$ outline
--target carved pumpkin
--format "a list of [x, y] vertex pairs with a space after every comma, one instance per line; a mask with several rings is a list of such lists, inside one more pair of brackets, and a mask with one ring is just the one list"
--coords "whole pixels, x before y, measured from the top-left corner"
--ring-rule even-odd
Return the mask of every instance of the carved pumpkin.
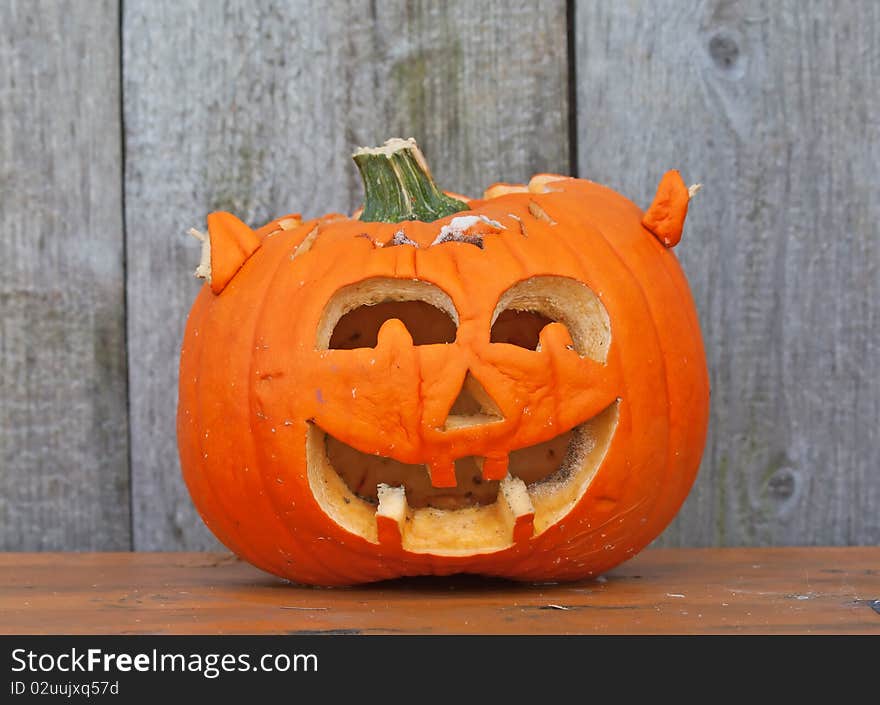
[[306, 222], [291, 214], [253, 231], [229, 213], [211, 213], [198, 274], [209, 279], [190, 312], [181, 357], [178, 432], [183, 473], [195, 504], [211, 530], [234, 552], [264, 570], [304, 584], [351, 584], [405, 575], [474, 572], [526, 580], [567, 580], [596, 575], [635, 554], [660, 533], [680, 507], [696, 475], [707, 427], [708, 377], [695, 308], [684, 276], [668, 245], [678, 242], [691, 194], [675, 171], [667, 173], [647, 214], [619, 194], [597, 183], [555, 175], [538, 175], [526, 186], [495, 184], [482, 199], [464, 202], [438, 190], [414, 141], [391, 140], [382, 148], [361, 150], [354, 156], [367, 184], [361, 219], [329, 214]]

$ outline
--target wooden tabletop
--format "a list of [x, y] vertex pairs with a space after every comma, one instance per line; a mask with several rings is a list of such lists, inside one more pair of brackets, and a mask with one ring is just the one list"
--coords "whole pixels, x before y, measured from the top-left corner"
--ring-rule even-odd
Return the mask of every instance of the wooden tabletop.
[[880, 633], [880, 547], [845, 548], [675, 549], [648, 550], [600, 579], [571, 584], [519, 584], [473, 576], [407, 579], [348, 589], [320, 589], [295, 586], [269, 576], [227, 554], [183, 553], [0, 554], [0, 634], [172, 633], [419, 634], [477, 633], [580, 634], [661, 633]]

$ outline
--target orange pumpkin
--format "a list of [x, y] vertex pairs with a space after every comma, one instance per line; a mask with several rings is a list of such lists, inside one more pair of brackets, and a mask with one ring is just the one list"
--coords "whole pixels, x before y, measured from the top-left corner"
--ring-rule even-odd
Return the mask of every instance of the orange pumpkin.
[[694, 304], [681, 268], [668, 246], [678, 242], [691, 194], [676, 171], [667, 173], [647, 214], [617, 193], [596, 183], [557, 175], [536, 175], [528, 185], [495, 184], [483, 198], [466, 202], [438, 190], [414, 141], [391, 140], [383, 147], [355, 154], [367, 188], [361, 219], [332, 214], [305, 221], [291, 214], [254, 231], [226, 212], [210, 214], [198, 273], [211, 281], [197, 296], [187, 324], [180, 366], [178, 433], [183, 474], [195, 503], [209, 528], [234, 552], [262, 569], [297, 582], [330, 585], [360, 583], [406, 575], [472, 572], [524, 580], [571, 580], [596, 575], [635, 554], [660, 533], [680, 507], [697, 473], [707, 426], [709, 392], [706, 365]]

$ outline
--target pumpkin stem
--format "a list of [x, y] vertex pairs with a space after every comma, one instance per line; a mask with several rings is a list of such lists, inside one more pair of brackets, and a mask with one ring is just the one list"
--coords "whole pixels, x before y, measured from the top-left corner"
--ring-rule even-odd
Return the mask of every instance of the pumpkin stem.
[[444, 194], [435, 184], [425, 159], [414, 139], [391, 138], [382, 147], [357, 149], [353, 158], [362, 176], [365, 188], [365, 204], [360, 220], [367, 222], [389, 222], [393, 223], [409, 220], [431, 222], [469, 208], [467, 204]]

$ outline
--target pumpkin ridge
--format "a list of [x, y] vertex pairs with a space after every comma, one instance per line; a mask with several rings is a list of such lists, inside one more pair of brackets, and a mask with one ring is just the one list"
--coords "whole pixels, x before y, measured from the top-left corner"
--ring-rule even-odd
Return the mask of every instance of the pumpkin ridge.
[[512, 247], [510, 243], [503, 240], [499, 242], [499, 246], [503, 246], [505, 249], [516, 262], [519, 270], [517, 282], [530, 277], [530, 269], [517, 246], [520, 243], [515, 243]]
[[[662, 343], [662, 338], [657, 327], [651, 304], [640, 278], [636, 276], [632, 268], [621, 255], [619, 250], [605, 232], [602, 226], [593, 222], [593, 226], [629, 274], [639, 292], [650, 321], [652, 333], [660, 354], [660, 364], [662, 368], [662, 376], [665, 395], [665, 405], [668, 417], [671, 409], [670, 387], [666, 359], [664, 355], [665, 349]], [[666, 446], [665, 453], [667, 460], [666, 466], [663, 470], [663, 480], [670, 471], [669, 462], [670, 457], [674, 450], [672, 446], [672, 427], [671, 418], [667, 418], [665, 437], [666, 437]], [[651, 512], [661, 499], [656, 495], [650, 499], [648, 507]], [[623, 379], [624, 391], [628, 392], [626, 375]], [[635, 505], [624, 509], [625, 513], [631, 511]], [[639, 505], [645, 502], [644, 498], [639, 500]], [[650, 525], [650, 518], [645, 525]], [[625, 399], [629, 398], [628, 393]]]
[[[193, 386], [193, 398], [189, 410], [193, 425], [202, 418], [202, 387], [199, 383]], [[219, 539], [233, 550], [237, 552], [235, 547], [240, 545], [239, 537], [234, 535], [234, 522], [230, 522], [230, 527], [209, 527], [213, 531], [224, 534]], [[210, 313], [216, 302], [215, 298], [205, 298], [204, 304], [194, 311], [198, 314], [198, 318], [190, 323], [196, 326], [195, 331], [201, 330], [198, 326], [210, 318]], [[221, 507], [222, 503], [210, 480], [209, 473], [202, 472], [198, 474], [200, 484], [205, 487], [216, 505]], [[204, 336], [197, 343], [195, 352], [196, 357], [195, 370], [201, 370], [205, 351]], [[203, 434], [199, 433], [196, 437], [196, 446], [199, 456], [203, 458], [206, 453]], [[205, 285], [204, 285], [197, 296], [204, 297]], [[182, 369], [179, 376], [183, 377]], [[224, 515], [222, 522], [226, 523]]]
[[[263, 492], [273, 510], [273, 516], [279, 527], [283, 527], [287, 541], [299, 550], [300, 554], [306, 553], [325, 575], [337, 577], [339, 572], [329, 569], [319, 557], [320, 551], [310, 551], [307, 545], [303, 551], [304, 544], [295, 536], [296, 532], [291, 530], [283, 511], [279, 505], [274, 491], [268, 484], [263, 472], [258, 472], [258, 479]], [[254, 323], [253, 334], [249, 341], [250, 349], [254, 349], [256, 345], [261, 323], [264, 318], [266, 306], [271, 302], [271, 296], [262, 296], [253, 316]], [[255, 441], [261, 434], [255, 430], [255, 413], [248, 411], [248, 444], [254, 457], [259, 460], [263, 455]], [[247, 394], [249, 409], [253, 409], [256, 403], [254, 381], [256, 372], [257, 357], [251, 356], [248, 369], [249, 378], [247, 388]], [[285, 256], [279, 257], [266, 284], [265, 292], [271, 292], [284, 266], [290, 262], [287, 248], [285, 248]], [[312, 231], [308, 231], [306, 236], [297, 246], [305, 240]], [[283, 565], [278, 574], [284, 576]], [[277, 559], [273, 556], [269, 562], [273, 563]], [[303, 444], [305, 447], [305, 435], [303, 435]]]
[[[667, 348], [663, 343], [663, 339], [657, 330], [657, 324], [649, 301], [648, 303], [652, 325], [657, 335], [657, 340], [663, 367], [663, 372], [662, 376], [666, 397], [667, 421], [666, 428], [666, 462], [659, 480], [664, 483], [675, 466], [673, 461], [675, 451], [673, 443], [673, 407], [669, 374], [670, 372], [666, 360]], [[661, 501], [661, 496], [655, 496], [650, 503], [648, 511], [653, 511]], [[628, 508], [627, 513], [632, 510]], [[609, 239], [603, 234], [606, 240]]]
[[[221, 540], [235, 552], [245, 555], [259, 555], [261, 564], [268, 565], [259, 554], [255, 554], [246, 548], [248, 541], [243, 529], [237, 527], [234, 518], [226, 519], [234, 516], [234, 511], [231, 515], [227, 510], [228, 500], [224, 498], [224, 493], [218, 490], [216, 483], [217, 473], [204, 470], [201, 474], [204, 485], [213, 498], [215, 505], [223, 510], [220, 515], [228, 524], [227, 531]], [[203, 369], [204, 360], [208, 350], [207, 342], [208, 338], [205, 334], [205, 329], [218, 325], [213, 322], [216, 316], [216, 309], [226, 304], [220, 301], [219, 297], [213, 296], [208, 300], [208, 309], [205, 313], [199, 352], [198, 369]], [[201, 384], [196, 387], [195, 394], [195, 404], [198, 408], [200, 417], [208, 418], [204, 411], [208, 406], [204, 393], [207, 389]], [[269, 561], [270, 572], [278, 573], [282, 568]], [[203, 437], [199, 435], [200, 452], [204, 453]]]
[[[678, 310], [685, 309], [685, 315], [691, 329], [691, 335], [695, 337], [698, 342], [699, 353], [706, 359], [696, 310], [692, 295], [687, 286], [681, 286], [685, 283], [683, 272], [677, 258], [670, 248], [664, 247], [660, 255], [669, 255], [660, 257], [660, 266], [666, 279], [674, 290], [679, 300], [689, 302], [691, 306], [680, 306]], [[672, 422], [672, 399], [668, 365], [665, 365], [667, 371], [664, 378], [666, 382], [670, 412], [669, 436], [670, 434], [669, 449], [670, 455], [667, 464], [666, 474], [672, 472], [674, 465], [672, 461], [674, 457], [673, 452], [675, 445], [672, 441], [674, 426]], [[661, 342], [661, 349], [664, 354], [664, 364], [667, 358], [666, 351]], [[673, 263], [678, 270], [677, 274], [671, 271], [670, 267]], [[695, 471], [690, 481], [691, 486], [697, 476]], [[681, 498], [679, 506], [686, 500], [686, 495]], [[705, 444], [705, 430], [702, 443]]]

